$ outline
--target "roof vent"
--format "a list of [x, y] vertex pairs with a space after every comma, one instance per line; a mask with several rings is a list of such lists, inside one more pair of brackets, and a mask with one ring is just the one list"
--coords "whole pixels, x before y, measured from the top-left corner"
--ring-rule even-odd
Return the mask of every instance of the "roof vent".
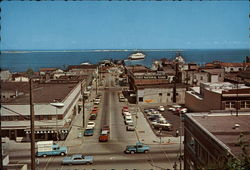
[[240, 125], [239, 124], [235, 124], [233, 128], [234, 129], [236, 129], [240, 127]]

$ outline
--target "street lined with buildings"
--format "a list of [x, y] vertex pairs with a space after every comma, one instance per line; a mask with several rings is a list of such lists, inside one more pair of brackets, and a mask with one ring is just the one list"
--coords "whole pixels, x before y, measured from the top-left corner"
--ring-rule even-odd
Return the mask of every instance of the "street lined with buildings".
[[[248, 64], [243, 65], [231, 65], [219, 62], [209, 63], [203, 68], [193, 64], [186, 64], [182, 62], [162, 60], [154, 64], [154, 68], [150, 69], [143, 66], [127, 66], [106, 61], [98, 65], [79, 65], [71, 66], [65, 71], [49, 68], [41, 69], [39, 75], [33, 77], [33, 83], [32, 92], [34, 97], [33, 101], [35, 117], [35, 141], [54, 141], [55, 144], [49, 144], [46, 149], [36, 146], [37, 156], [35, 161], [37, 169], [150, 169], [189, 169], [206, 168], [223, 169], [230, 156], [237, 158], [243, 153], [238, 140], [242, 140], [244, 145], [249, 139], [250, 91], [248, 74], [249, 70]], [[6, 75], [6, 80], [1, 82], [3, 89], [1, 96], [1, 134], [3, 138], [3, 153], [6, 167], [30, 167], [30, 120], [29, 85], [26, 78], [9, 80]], [[86, 156], [93, 156], [93, 165], [61, 165], [70, 155], [82, 154]], [[221, 160], [221, 164], [217, 165], [216, 160]], [[124, 154], [125, 150], [132, 154]], [[133, 153], [135, 152], [148, 152], [146, 153]], [[249, 150], [248, 144], [245, 151]], [[233, 78], [228, 75], [237, 76]], [[240, 74], [236, 74], [237, 70]]]

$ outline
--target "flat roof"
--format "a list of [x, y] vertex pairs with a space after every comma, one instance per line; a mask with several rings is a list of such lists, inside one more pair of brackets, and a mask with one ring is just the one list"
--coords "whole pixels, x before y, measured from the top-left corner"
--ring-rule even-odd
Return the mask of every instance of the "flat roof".
[[[53, 100], [62, 101], [63, 101], [70, 92], [78, 83], [79, 82], [72, 82], [68, 83], [64, 82], [66, 83], [46, 83], [42, 84], [34, 83], [33, 95], [33, 102], [36, 103], [50, 103], [55, 101]], [[25, 91], [26, 93], [23, 95], [17, 96], [16, 98], [10, 99], [6, 101], [5, 101], [1, 103], [16, 104], [28, 104], [29, 102], [29, 92]], [[29, 85], [27, 82], [25, 85], [24, 83], [26, 89], [29, 89]], [[5, 89], [3, 88], [2, 90], [4, 91]]]
[[[242, 152], [241, 147], [237, 145], [239, 141], [239, 137], [241, 133], [245, 135], [244, 136], [243, 139], [248, 141], [249, 143], [250, 141], [250, 112], [246, 113], [239, 113], [239, 116], [233, 115], [226, 113], [201, 114], [188, 114], [189, 117], [191, 117], [197, 122], [204, 128], [217, 138], [220, 141], [226, 145], [231, 151], [235, 156], [239, 156]], [[248, 147], [246, 148], [249, 154], [250, 151], [250, 146], [246, 146]], [[235, 128], [236, 123], [240, 127]]]

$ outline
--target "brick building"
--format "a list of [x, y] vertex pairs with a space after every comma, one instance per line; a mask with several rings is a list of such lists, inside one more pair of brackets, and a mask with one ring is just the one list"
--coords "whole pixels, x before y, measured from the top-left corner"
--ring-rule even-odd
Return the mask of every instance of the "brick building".
[[191, 113], [185, 115], [184, 124], [184, 170], [209, 169], [225, 169], [225, 164], [231, 160], [229, 158], [233, 157], [238, 159], [242, 159], [240, 154], [243, 154], [241, 147], [239, 144], [239, 139], [240, 135], [244, 135], [241, 139], [243, 143], [248, 141], [248, 145], [246, 145], [246, 152], [250, 153], [250, 145], [249, 147], [250, 135], [249, 133], [250, 129], [250, 112], [237, 116], [229, 114], [221, 113], [206, 114], [198, 113], [193, 114]]
[[250, 110], [250, 87], [246, 86], [243, 84], [234, 84], [226, 82], [223, 82], [219, 83], [201, 83], [200, 87], [193, 87], [189, 89], [192, 89], [186, 92], [185, 100], [185, 104], [188, 109], [194, 112], [208, 112], [212, 110], [221, 110], [242, 111], [246, 111]]

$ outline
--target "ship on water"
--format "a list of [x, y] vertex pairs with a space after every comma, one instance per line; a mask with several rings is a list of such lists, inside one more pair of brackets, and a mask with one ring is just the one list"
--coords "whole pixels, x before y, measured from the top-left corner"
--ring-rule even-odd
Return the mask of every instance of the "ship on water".
[[145, 58], [145, 54], [144, 54], [140, 52], [136, 52], [138, 53], [134, 53], [129, 56], [128, 59], [133, 60], [141, 60]]

